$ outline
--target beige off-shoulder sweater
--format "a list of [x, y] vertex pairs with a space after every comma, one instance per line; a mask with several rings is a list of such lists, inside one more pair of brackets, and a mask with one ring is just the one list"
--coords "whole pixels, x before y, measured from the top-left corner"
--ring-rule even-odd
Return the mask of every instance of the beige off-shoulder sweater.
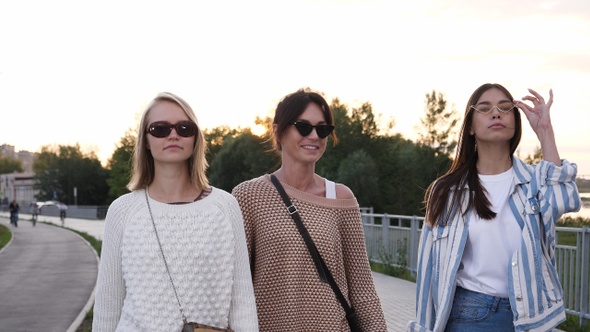
[[[307, 248], [280, 196], [267, 175], [241, 183], [231, 192], [237, 199], [243, 214], [258, 313], [260, 331], [349, 331], [348, 325], [341, 305], [329, 284], [321, 281]], [[356, 311], [362, 330], [371, 332], [388, 331], [378, 296], [375, 289], [367, 256], [359, 207], [356, 199], [330, 199], [309, 194], [283, 183], [284, 188], [299, 212], [303, 221], [320, 253], [334, 277], [342, 292]]]

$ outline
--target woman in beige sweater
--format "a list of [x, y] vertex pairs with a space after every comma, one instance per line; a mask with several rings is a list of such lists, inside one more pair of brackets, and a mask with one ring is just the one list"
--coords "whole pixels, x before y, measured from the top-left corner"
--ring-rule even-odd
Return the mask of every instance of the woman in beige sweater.
[[[367, 257], [358, 202], [349, 188], [342, 184], [337, 184], [322, 177], [315, 173], [315, 165], [324, 152], [330, 135], [336, 144], [332, 112], [323, 96], [303, 89], [288, 95], [278, 104], [273, 122], [274, 144], [282, 159], [281, 167], [273, 174], [280, 182], [301, 216], [302, 220], [326, 265], [347, 301], [355, 310], [361, 330], [374, 332], [387, 330], [379, 299], [376, 293]], [[268, 174], [239, 184], [232, 192], [239, 202], [244, 217], [246, 236], [258, 313], [260, 331], [350, 331], [344, 310], [329, 283], [322, 281], [306, 245], [277, 190]]]

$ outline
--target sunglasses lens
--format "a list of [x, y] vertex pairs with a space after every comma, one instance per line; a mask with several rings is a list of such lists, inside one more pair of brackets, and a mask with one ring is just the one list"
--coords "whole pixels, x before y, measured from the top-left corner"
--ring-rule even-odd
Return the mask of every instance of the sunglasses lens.
[[155, 122], [149, 125], [148, 129], [148, 133], [155, 137], [159, 138], [163, 138], [168, 136], [171, 132], [173, 127], [175, 129], [177, 134], [182, 137], [192, 137], [197, 133], [198, 129], [195, 123], [188, 121], [182, 121], [174, 125], [170, 123], [163, 121], [158, 121], [160, 122]]
[[197, 131], [197, 126], [192, 122], [186, 121], [182, 121], [175, 125], [175, 129], [179, 136], [186, 137], [190, 137], [195, 135]]
[[317, 125], [316, 127], [316, 131], [319, 137], [323, 139], [330, 135], [330, 133], [334, 130], [334, 126], [330, 125]]
[[312, 131], [315, 127], [318, 137], [322, 139], [325, 138], [331, 134], [335, 127], [332, 125], [327, 125], [325, 124], [313, 126], [311, 124], [304, 122], [297, 122], [293, 123], [297, 130], [301, 136], [308, 136]]
[[152, 136], [159, 138], [167, 137], [170, 134], [171, 130], [170, 125], [164, 122], [156, 122], [154, 123], [153, 123], [149, 126], [148, 131]]
[[305, 136], [304, 137], [309, 135], [313, 129], [313, 127], [311, 124], [302, 122], [295, 122], [294, 124], [297, 130], [301, 136]]

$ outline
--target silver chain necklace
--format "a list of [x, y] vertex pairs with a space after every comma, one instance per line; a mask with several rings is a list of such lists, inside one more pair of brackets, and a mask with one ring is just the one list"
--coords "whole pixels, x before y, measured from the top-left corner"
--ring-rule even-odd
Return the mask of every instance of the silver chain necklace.
[[167, 272], [179, 307], [181, 315], [185, 324], [187, 323], [187, 319], [185, 315], [174, 283], [164, 254], [161, 243], [153, 216], [149, 202], [147, 191], [147, 186], [144, 191], [147, 205], [150, 216], [156, 237], [164, 263]]

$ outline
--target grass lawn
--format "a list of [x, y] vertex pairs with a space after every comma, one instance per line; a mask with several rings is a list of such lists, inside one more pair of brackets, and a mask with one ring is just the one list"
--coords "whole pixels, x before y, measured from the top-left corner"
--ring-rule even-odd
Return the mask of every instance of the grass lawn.
[[2, 225], [0, 225], [0, 249], [4, 247], [11, 239], [12, 238], [12, 234], [10, 230], [6, 226]]

